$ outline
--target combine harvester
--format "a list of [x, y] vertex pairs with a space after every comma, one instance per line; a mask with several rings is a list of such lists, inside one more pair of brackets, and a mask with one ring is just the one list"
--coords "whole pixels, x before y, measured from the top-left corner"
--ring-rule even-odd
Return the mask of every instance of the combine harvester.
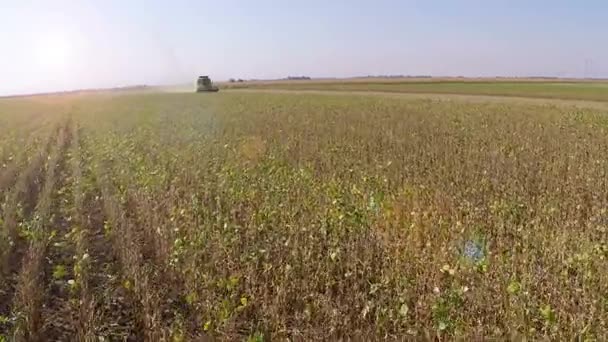
[[209, 76], [199, 76], [197, 82], [196, 92], [198, 93], [203, 92], [218, 92], [219, 88], [213, 84]]

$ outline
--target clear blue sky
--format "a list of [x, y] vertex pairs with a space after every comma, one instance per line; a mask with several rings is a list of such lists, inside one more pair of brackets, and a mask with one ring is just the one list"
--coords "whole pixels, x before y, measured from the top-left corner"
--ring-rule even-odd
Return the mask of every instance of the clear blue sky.
[[209, 74], [215, 79], [240, 78], [274, 78], [296, 75], [341, 77], [374, 74], [411, 74], [485, 76], [520, 76], [539, 75], [573, 77], [608, 77], [608, 2], [601, 0], [564, 1], [554, 0], [469, 1], [345, 0], [272, 1], [266, 0], [72, 0], [3, 0], [0, 6], [0, 94], [139, 84], [166, 84], [192, 82], [197, 74]]

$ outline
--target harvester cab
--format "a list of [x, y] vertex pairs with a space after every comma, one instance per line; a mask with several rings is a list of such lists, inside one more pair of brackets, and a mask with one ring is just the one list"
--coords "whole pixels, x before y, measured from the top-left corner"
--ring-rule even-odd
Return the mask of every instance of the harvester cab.
[[197, 85], [196, 92], [218, 92], [219, 88], [213, 84], [209, 76], [199, 76], [198, 80], [197, 81]]

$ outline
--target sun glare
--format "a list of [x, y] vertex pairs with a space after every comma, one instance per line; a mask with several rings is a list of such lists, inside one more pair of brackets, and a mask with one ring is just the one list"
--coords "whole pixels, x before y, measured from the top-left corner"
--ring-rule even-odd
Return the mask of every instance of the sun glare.
[[69, 40], [59, 34], [54, 36], [48, 36], [40, 40], [37, 47], [37, 57], [40, 64], [42, 66], [49, 71], [65, 68], [69, 63], [71, 52], [71, 46]]

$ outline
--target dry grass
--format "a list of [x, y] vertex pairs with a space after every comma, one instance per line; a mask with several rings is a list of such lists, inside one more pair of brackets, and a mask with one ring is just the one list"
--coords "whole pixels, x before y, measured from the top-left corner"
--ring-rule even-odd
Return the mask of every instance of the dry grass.
[[[607, 180], [608, 120], [604, 113], [571, 107], [522, 103], [475, 103], [347, 95], [219, 93], [213, 96], [190, 94], [160, 94], [63, 98], [72, 121], [61, 115], [52, 116], [61, 129], [55, 131], [57, 144], [48, 150], [50, 167], [41, 167], [35, 158], [17, 157], [32, 163], [8, 191], [4, 206], [35, 200], [37, 209], [14, 216], [14, 231], [41, 214], [42, 222], [59, 222], [59, 228], [42, 223], [41, 232], [52, 245], [40, 249], [27, 234], [10, 254], [24, 259], [24, 269], [33, 265], [28, 255], [49, 259], [45, 271], [14, 274], [18, 270], [4, 270], [1, 292], [15, 295], [13, 307], [0, 307], [0, 331], [9, 339], [30, 321], [31, 337], [44, 331], [56, 339], [71, 331], [85, 338], [182, 341], [204, 338], [264, 340], [270, 339], [413, 338], [600, 340], [608, 338], [608, 185]], [[60, 113], [62, 108], [21, 99], [1, 104], [25, 113], [46, 111]], [[29, 197], [21, 190], [37, 171], [46, 173], [44, 184]], [[35, 155], [35, 148], [23, 151], [23, 156]]]

